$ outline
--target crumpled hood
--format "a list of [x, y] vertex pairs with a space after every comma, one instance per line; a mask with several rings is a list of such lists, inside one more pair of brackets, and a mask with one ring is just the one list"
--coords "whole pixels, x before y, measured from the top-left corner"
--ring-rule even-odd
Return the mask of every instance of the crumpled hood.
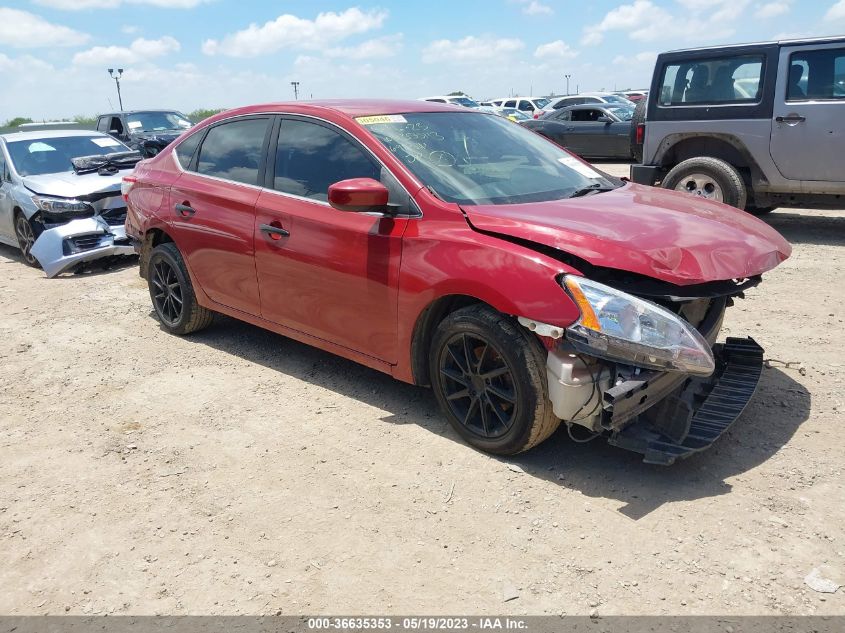
[[597, 266], [629, 271], [678, 285], [687, 285], [755, 276], [775, 267], [791, 255], [791, 246], [779, 233], [762, 221], [743, 211], [687, 194], [629, 183], [613, 191], [573, 199], [527, 204], [462, 206], [470, 222], [477, 229], [527, 240], [564, 251]]
[[181, 134], [188, 130], [175, 130], [171, 131], [149, 131], [134, 133], [131, 134], [131, 139], [137, 142], [146, 141], [150, 141], [168, 144], [178, 138]]
[[120, 191], [122, 177], [130, 171], [126, 170], [113, 175], [102, 176], [97, 173], [77, 174], [73, 171], [33, 176], [27, 176], [23, 178], [23, 185], [37, 194], [67, 198], [76, 198], [83, 196], [107, 192]]

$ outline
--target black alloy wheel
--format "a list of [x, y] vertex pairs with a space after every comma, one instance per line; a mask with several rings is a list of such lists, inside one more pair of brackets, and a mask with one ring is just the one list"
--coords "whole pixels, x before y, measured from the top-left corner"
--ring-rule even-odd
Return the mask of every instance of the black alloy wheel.
[[175, 271], [169, 262], [164, 259], [159, 259], [151, 265], [152, 275], [150, 280], [153, 290], [153, 298], [154, 306], [159, 317], [168, 327], [176, 328], [182, 317], [184, 307], [183, 292], [180, 282]]
[[181, 335], [190, 334], [208, 327], [213, 322], [213, 313], [198, 303], [184, 259], [175, 244], [169, 242], [155, 246], [149, 256], [146, 276], [154, 310], [163, 328], [172, 334]]
[[442, 376], [443, 394], [451, 412], [469, 432], [484, 438], [493, 439], [503, 436], [512, 428], [517, 410], [517, 397], [514, 375], [506, 360], [491, 342], [477, 334], [459, 333], [451, 337], [442, 349], [439, 361], [439, 370]]

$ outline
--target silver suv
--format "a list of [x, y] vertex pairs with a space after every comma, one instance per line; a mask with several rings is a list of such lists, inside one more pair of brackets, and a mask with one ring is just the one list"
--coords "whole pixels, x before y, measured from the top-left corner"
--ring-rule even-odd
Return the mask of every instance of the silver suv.
[[717, 200], [760, 215], [778, 206], [821, 208], [842, 208], [845, 194], [845, 71], [845, 37], [711, 47], [665, 53], [658, 56], [648, 99], [639, 105], [633, 129], [634, 156], [642, 156], [642, 163], [631, 166], [631, 179], [637, 183], [654, 184]]

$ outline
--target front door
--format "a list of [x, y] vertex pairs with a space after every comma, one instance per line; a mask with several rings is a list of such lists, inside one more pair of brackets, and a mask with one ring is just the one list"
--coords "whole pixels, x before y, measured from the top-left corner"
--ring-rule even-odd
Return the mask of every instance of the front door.
[[328, 206], [327, 193], [330, 184], [350, 178], [365, 177], [384, 180], [381, 165], [352, 138], [331, 125], [299, 118], [285, 118], [281, 123], [276, 151], [271, 153], [267, 185], [258, 200], [255, 222], [256, 265], [260, 288], [262, 316], [266, 319], [386, 362], [395, 363], [397, 359], [397, 286], [403, 233], [410, 219], [340, 211]]
[[259, 176], [263, 172], [271, 125], [270, 117], [251, 117], [232, 120], [210, 127], [190, 168], [181, 175], [171, 188], [169, 209], [175, 242], [186, 259], [189, 269], [207, 295], [215, 302], [254, 315], [260, 314], [260, 307], [254, 257], [255, 205], [260, 193]]
[[835, 182], [842, 183], [841, 190], [845, 190], [845, 124], [845, 47], [839, 44], [784, 47], [780, 53], [778, 77], [775, 96], [771, 140], [771, 155], [782, 175], [790, 180]]
[[14, 220], [13, 216], [14, 200], [12, 199], [11, 188], [12, 188], [10, 170], [1, 145], [0, 147], [0, 236], [6, 240], [11, 240], [15, 238], [14, 231]]

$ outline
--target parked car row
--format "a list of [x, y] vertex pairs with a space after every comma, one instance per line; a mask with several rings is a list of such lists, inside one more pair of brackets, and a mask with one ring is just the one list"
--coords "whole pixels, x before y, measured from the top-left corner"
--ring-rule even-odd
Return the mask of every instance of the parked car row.
[[[30, 264], [40, 262], [49, 276], [96, 256], [134, 250], [160, 326], [175, 335], [188, 335], [210, 326], [216, 314], [228, 315], [348, 358], [413, 384], [431, 387], [446, 418], [461, 438], [480, 450], [505, 456], [525, 451], [545, 440], [562, 424], [580, 441], [604, 436], [611, 444], [641, 453], [646, 463], [669, 464], [709, 447], [733, 424], [753, 394], [762, 371], [763, 349], [751, 338], [730, 337], [717, 344], [726, 309], [762, 282], [762, 276], [790, 256], [791, 247], [772, 227], [709, 196], [653, 188], [610, 177], [574, 154], [620, 158], [633, 133], [653, 127], [652, 108], [671, 108], [676, 101], [694, 103], [686, 77], [703, 65], [720, 77], [722, 67], [739, 69], [754, 53], [743, 50], [739, 58], [707, 56], [694, 63], [669, 56], [665, 63], [679, 66], [665, 89], [651, 88], [643, 129], [631, 105], [598, 94], [595, 102], [558, 105], [540, 98], [493, 99], [494, 116], [477, 103], [369, 100], [283, 103], [240, 108], [212, 116], [144, 157], [104, 132], [30, 132], [0, 136], [3, 182], [0, 217]], [[809, 80], [793, 82], [807, 94], [823, 88], [810, 61]], [[122, 133], [147, 126], [130, 125], [137, 113], [124, 113]], [[771, 69], [779, 51], [770, 51], [765, 65]], [[114, 134], [114, 115], [100, 120]]]

